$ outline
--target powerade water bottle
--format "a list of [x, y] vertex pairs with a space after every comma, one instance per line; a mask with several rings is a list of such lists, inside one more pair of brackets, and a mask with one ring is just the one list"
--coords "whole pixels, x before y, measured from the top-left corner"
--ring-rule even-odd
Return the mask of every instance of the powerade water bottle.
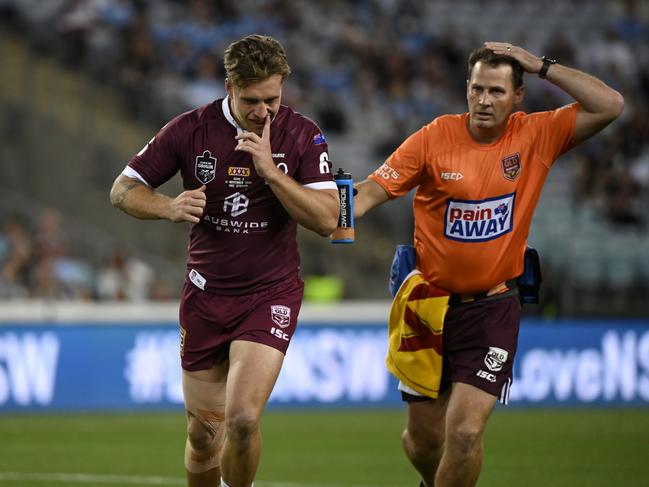
[[334, 177], [338, 189], [340, 201], [340, 211], [337, 228], [331, 235], [331, 243], [336, 244], [344, 244], [353, 243], [355, 238], [353, 208], [353, 182], [352, 175], [339, 168]]

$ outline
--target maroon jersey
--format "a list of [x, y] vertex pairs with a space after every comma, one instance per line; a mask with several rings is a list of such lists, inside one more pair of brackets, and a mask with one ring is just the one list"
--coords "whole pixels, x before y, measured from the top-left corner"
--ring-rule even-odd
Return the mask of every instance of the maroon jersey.
[[[181, 115], [170, 121], [129, 163], [123, 174], [139, 179], [155, 189], [180, 171], [185, 189], [196, 189], [205, 183], [207, 202], [201, 222], [191, 226], [186, 278], [201, 289], [220, 294], [248, 294], [295, 276], [299, 273], [299, 258], [296, 239], [296, 223], [289, 215], [264, 180], [257, 175], [250, 153], [234, 150], [237, 143], [235, 136], [242, 131], [231, 114], [227, 97]], [[325, 139], [314, 122], [283, 105], [271, 123], [271, 144], [273, 160], [279, 168], [305, 186], [317, 189], [337, 189], [332, 175]]]

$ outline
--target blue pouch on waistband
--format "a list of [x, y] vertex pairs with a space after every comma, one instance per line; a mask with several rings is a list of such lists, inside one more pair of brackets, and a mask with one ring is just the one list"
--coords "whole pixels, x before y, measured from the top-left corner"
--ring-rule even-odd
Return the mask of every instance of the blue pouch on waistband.
[[[519, 296], [521, 304], [539, 304], [539, 292], [542, 281], [540, 259], [537, 250], [531, 247], [527, 247], [524, 256], [524, 268], [523, 272], [517, 279], [517, 284], [519, 292]], [[389, 290], [392, 296], [395, 296], [405, 277], [415, 268], [416, 262], [416, 253], [415, 248], [411, 245], [401, 244], [396, 246], [395, 252], [391, 266], [389, 280]]]
[[411, 245], [400, 244], [396, 246], [396, 248], [391, 267], [389, 279], [389, 290], [392, 296], [395, 296], [405, 277], [415, 268], [416, 260], [416, 253], [415, 248]]
[[542, 278], [539, 254], [533, 247], [527, 247], [524, 254], [524, 268], [523, 272], [517, 279], [517, 284], [519, 291], [519, 296], [521, 304], [539, 304], [539, 292]]

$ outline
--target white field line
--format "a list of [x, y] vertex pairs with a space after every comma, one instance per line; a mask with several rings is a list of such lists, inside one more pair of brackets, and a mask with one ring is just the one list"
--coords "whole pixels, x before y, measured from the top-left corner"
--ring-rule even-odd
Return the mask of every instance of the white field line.
[[30, 481], [54, 483], [78, 483], [82, 484], [95, 483], [120, 485], [151, 485], [184, 486], [184, 480], [180, 478], [149, 476], [133, 476], [111, 475], [84, 474], [78, 473], [32, 473], [10, 472], [0, 472], [0, 482], [7, 481]]
[[[107, 475], [93, 474], [71, 473], [35, 473], [13, 472], [0, 472], [0, 483], [5, 482], [23, 482], [28, 481], [54, 483], [102, 484], [113, 485], [158, 486], [174, 486], [181, 487], [186, 485], [184, 479], [177, 477], [143, 476]], [[322, 484], [287, 482], [266, 482], [260, 481], [255, 484], [256, 487], [373, 487], [368, 485], [362, 485]], [[394, 487], [404, 487], [402, 486], [391, 486]]]

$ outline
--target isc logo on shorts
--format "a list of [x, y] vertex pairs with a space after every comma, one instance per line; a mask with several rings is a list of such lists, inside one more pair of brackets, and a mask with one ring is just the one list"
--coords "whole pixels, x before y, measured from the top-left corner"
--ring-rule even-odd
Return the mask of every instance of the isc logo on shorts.
[[278, 328], [272, 327], [270, 330], [270, 334], [285, 341], [290, 341], [290, 336]]
[[483, 370], [479, 370], [476, 375], [481, 378], [493, 383], [496, 382], [496, 377], [495, 375], [490, 373]]
[[515, 198], [515, 193], [482, 200], [447, 200], [444, 227], [444, 235], [451, 240], [467, 242], [482, 242], [497, 238], [511, 231], [513, 227], [513, 213]]

